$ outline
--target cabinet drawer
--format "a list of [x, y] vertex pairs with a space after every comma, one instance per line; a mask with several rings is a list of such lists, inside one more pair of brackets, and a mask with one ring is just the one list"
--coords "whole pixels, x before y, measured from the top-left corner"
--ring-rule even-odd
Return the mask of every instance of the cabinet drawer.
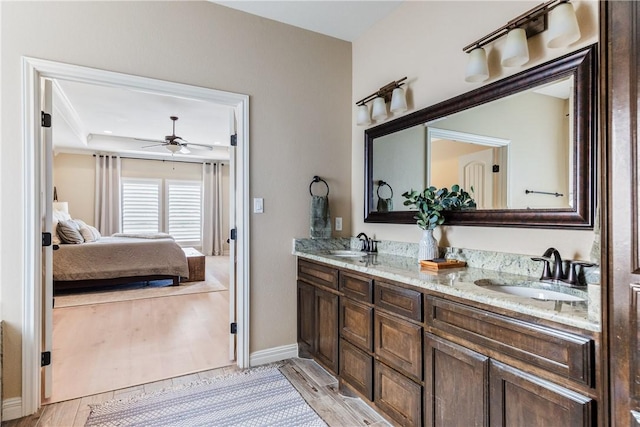
[[324, 286], [334, 289], [338, 289], [338, 270], [327, 266], [321, 265], [304, 260], [298, 260], [298, 278], [317, 285]]
[[375, 362], [374, 400], [375, 406], [401, 426], [420, 426], [422, 422], [422, 387], [414, 382], [378, 361]]
[[423, 368], [422, 363], [422, 327], [419, 326], [402, 319], [376, 311], [374, 324], [375, 328], [374, 337], [376, 358], [378, 358], [390, 366], [395, 368], [416, 381], [421, 381]]
[[350, 273], [340, 272], [340, 290], [349, 297], [362, 302], [371, 303], [373, 302], [373, 279], [368, 278]]
[[369, 351], [373, 351], [373, 308], [344, 297], [340, 299], [340, 326], [341, 336], [364, 350]]
[[589, 338], [518, 320], [434, 297], [426, 297], [426, 323], [436, 328], [433, 332], [438, 335], [438, 330], [446, 333], [448, 337], [456, 337], [459, 343], [472, 342], [505, 355], [513, 357], [545, 370], [588, 385], [593, 386], [592, 372], [594, 366], [594, 341]]
[[362, 351], [348, 342], [342, 339], [340, 343], [340, 380], [345, 382], [367, 399], [373, 401], [373, 360], [372, 356]]
[[422, 321], [422, 295], [420, 292], [404, 288], [378, 281], [376, 281], [375, 288], [375, 302], [376, 308], [380, 308], [416, 321]]

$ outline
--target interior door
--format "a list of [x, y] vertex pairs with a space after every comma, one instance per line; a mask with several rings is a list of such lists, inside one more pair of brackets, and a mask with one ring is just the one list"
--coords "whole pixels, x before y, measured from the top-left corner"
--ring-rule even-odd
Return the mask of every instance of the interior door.
[[469, 154], [459, 156], [459, 181], [461, 186], [467, 191], [471, 193], [471, 188], [473, 188], [472, 195], [477, 203], [477, 207], [481, 209], [493, 208], [493, 177], [492, 173], [493, 151], [492, 147], [487, 147], [487, 149]]
[[[53, 170], [52, 127], [43, 127], [41, 134], [42, 141], [41, 166], [41, 201], [40, 206], [43, 232], [52, 233]], [[42, 246], [42, 300], [43, 314], [41, 351], [51, 354], [52, 348], [53, 313], [53, 275], [52, 270], [53, 246]], [[44, 113], [52, 114], [52, 81], [47, 79], [41, 79], [41, 107]], [[49, 398], [52, 392], [52, 366], [50, 363], [41, 369], [41, 391], [43, 400]]]
[[602, 212], [602, 246], [601, 263], [604, 297], [602, 306], [608, 308], [602, 318], [609, 321], [603, 325], [603, 333], [607, 333], [608, 354], [601, 358], [602, 363], [610, 367], [609, 386], [609, 419], [612, 425], [636, 426], [640, 424], [640, 204], [640, 159], [638, 139], [640, 120], [638, 107], [640, 58], [638, 47], [640, 36], [637, 28], [640, 23], [640, 3], [632, 1], [610, 1], [601, 3], [600, 11], [601, 23], [601, 79], [603, 97], [601, 108], [605, 113], [603, 135], [604, 142], [602, 168], [603, 182], [600, 188]]
[[[229, 261], [229, 318], [231, 323], [237, 323], [236, 314], [236, 293], [237, 249], [237, 241], [230, 236], [229, 241]], [[236, 171], [236, 148], [232, 145], [229, 152], [230, 156], [229, 161], [229, 223], [230, 230], [236, 230], [238, 222], [236, 204], [237, 199], [236, 196], [236, 181], [235, 177]], [[229, 356], [229, 360], [236, 360], [237, 333], [230, 333]], [[237, 134], [237, 122], [235, 108], [230, 111], [230, 138]]]

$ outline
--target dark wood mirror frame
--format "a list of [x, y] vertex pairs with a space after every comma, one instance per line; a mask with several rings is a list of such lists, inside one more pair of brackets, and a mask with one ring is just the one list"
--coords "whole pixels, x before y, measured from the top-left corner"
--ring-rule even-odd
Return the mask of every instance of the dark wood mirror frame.
[[574, 198], [572, 208], [552, 209], [516, 209], [449, 211], [445, 214], [445, 225], [458, 225], [504, 227], [582, 229], [592, 229], [594, 225], [595, 197], [596, 98], [597, 78], [596, 74], [597, 44], [595, 44], [480, 88], [369, 129], [365, 130], [365, 222], [378, 223], [415, 224], [414, 211], [398, 211], [379, 213], [374, 210], [373, 153], [374, 139], [443, 117], [564, 77], [573, 76], [575, 84], [574, 91], [574, 138], [573, 151], [574, 169], [573, 192]]

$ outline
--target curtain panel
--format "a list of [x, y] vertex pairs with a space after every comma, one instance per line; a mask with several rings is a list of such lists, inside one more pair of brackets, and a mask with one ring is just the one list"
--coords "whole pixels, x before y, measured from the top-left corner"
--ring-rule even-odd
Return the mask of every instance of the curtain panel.
[[121, 232], [121, 218], [120, 214], [121, 206], [121, 160], [120, 156], [101, 155], [96, 155], [95, 172], [95, 200], [94, 223], [102, 235], [109, 236], [115, 233]]
[[222, 226], [223, 210], [223, 200], [222, 175], [221, 170], [224, 164], [215, 162], [217, 163], [203, 163], [203, 231], [202, 250], [205, 255], [223, 255], [223, 246], [224, 242]]

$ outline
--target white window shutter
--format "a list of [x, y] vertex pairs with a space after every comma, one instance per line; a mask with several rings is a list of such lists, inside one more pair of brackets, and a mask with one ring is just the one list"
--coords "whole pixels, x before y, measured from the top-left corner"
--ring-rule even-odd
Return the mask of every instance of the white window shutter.
[[161, 230], [160, 223], [160, 196], [161, 180], [122, 179], [122, 228], [124, 233], [157, 233]]
[[167, 221], [167, 232], [173, 236], [175, 240], [182, 245], [201, 246], [202, 234], [202, 184], [198, 181], [180, 181], [168, 180], [166, 185], [167, 203], [166, 215]]

